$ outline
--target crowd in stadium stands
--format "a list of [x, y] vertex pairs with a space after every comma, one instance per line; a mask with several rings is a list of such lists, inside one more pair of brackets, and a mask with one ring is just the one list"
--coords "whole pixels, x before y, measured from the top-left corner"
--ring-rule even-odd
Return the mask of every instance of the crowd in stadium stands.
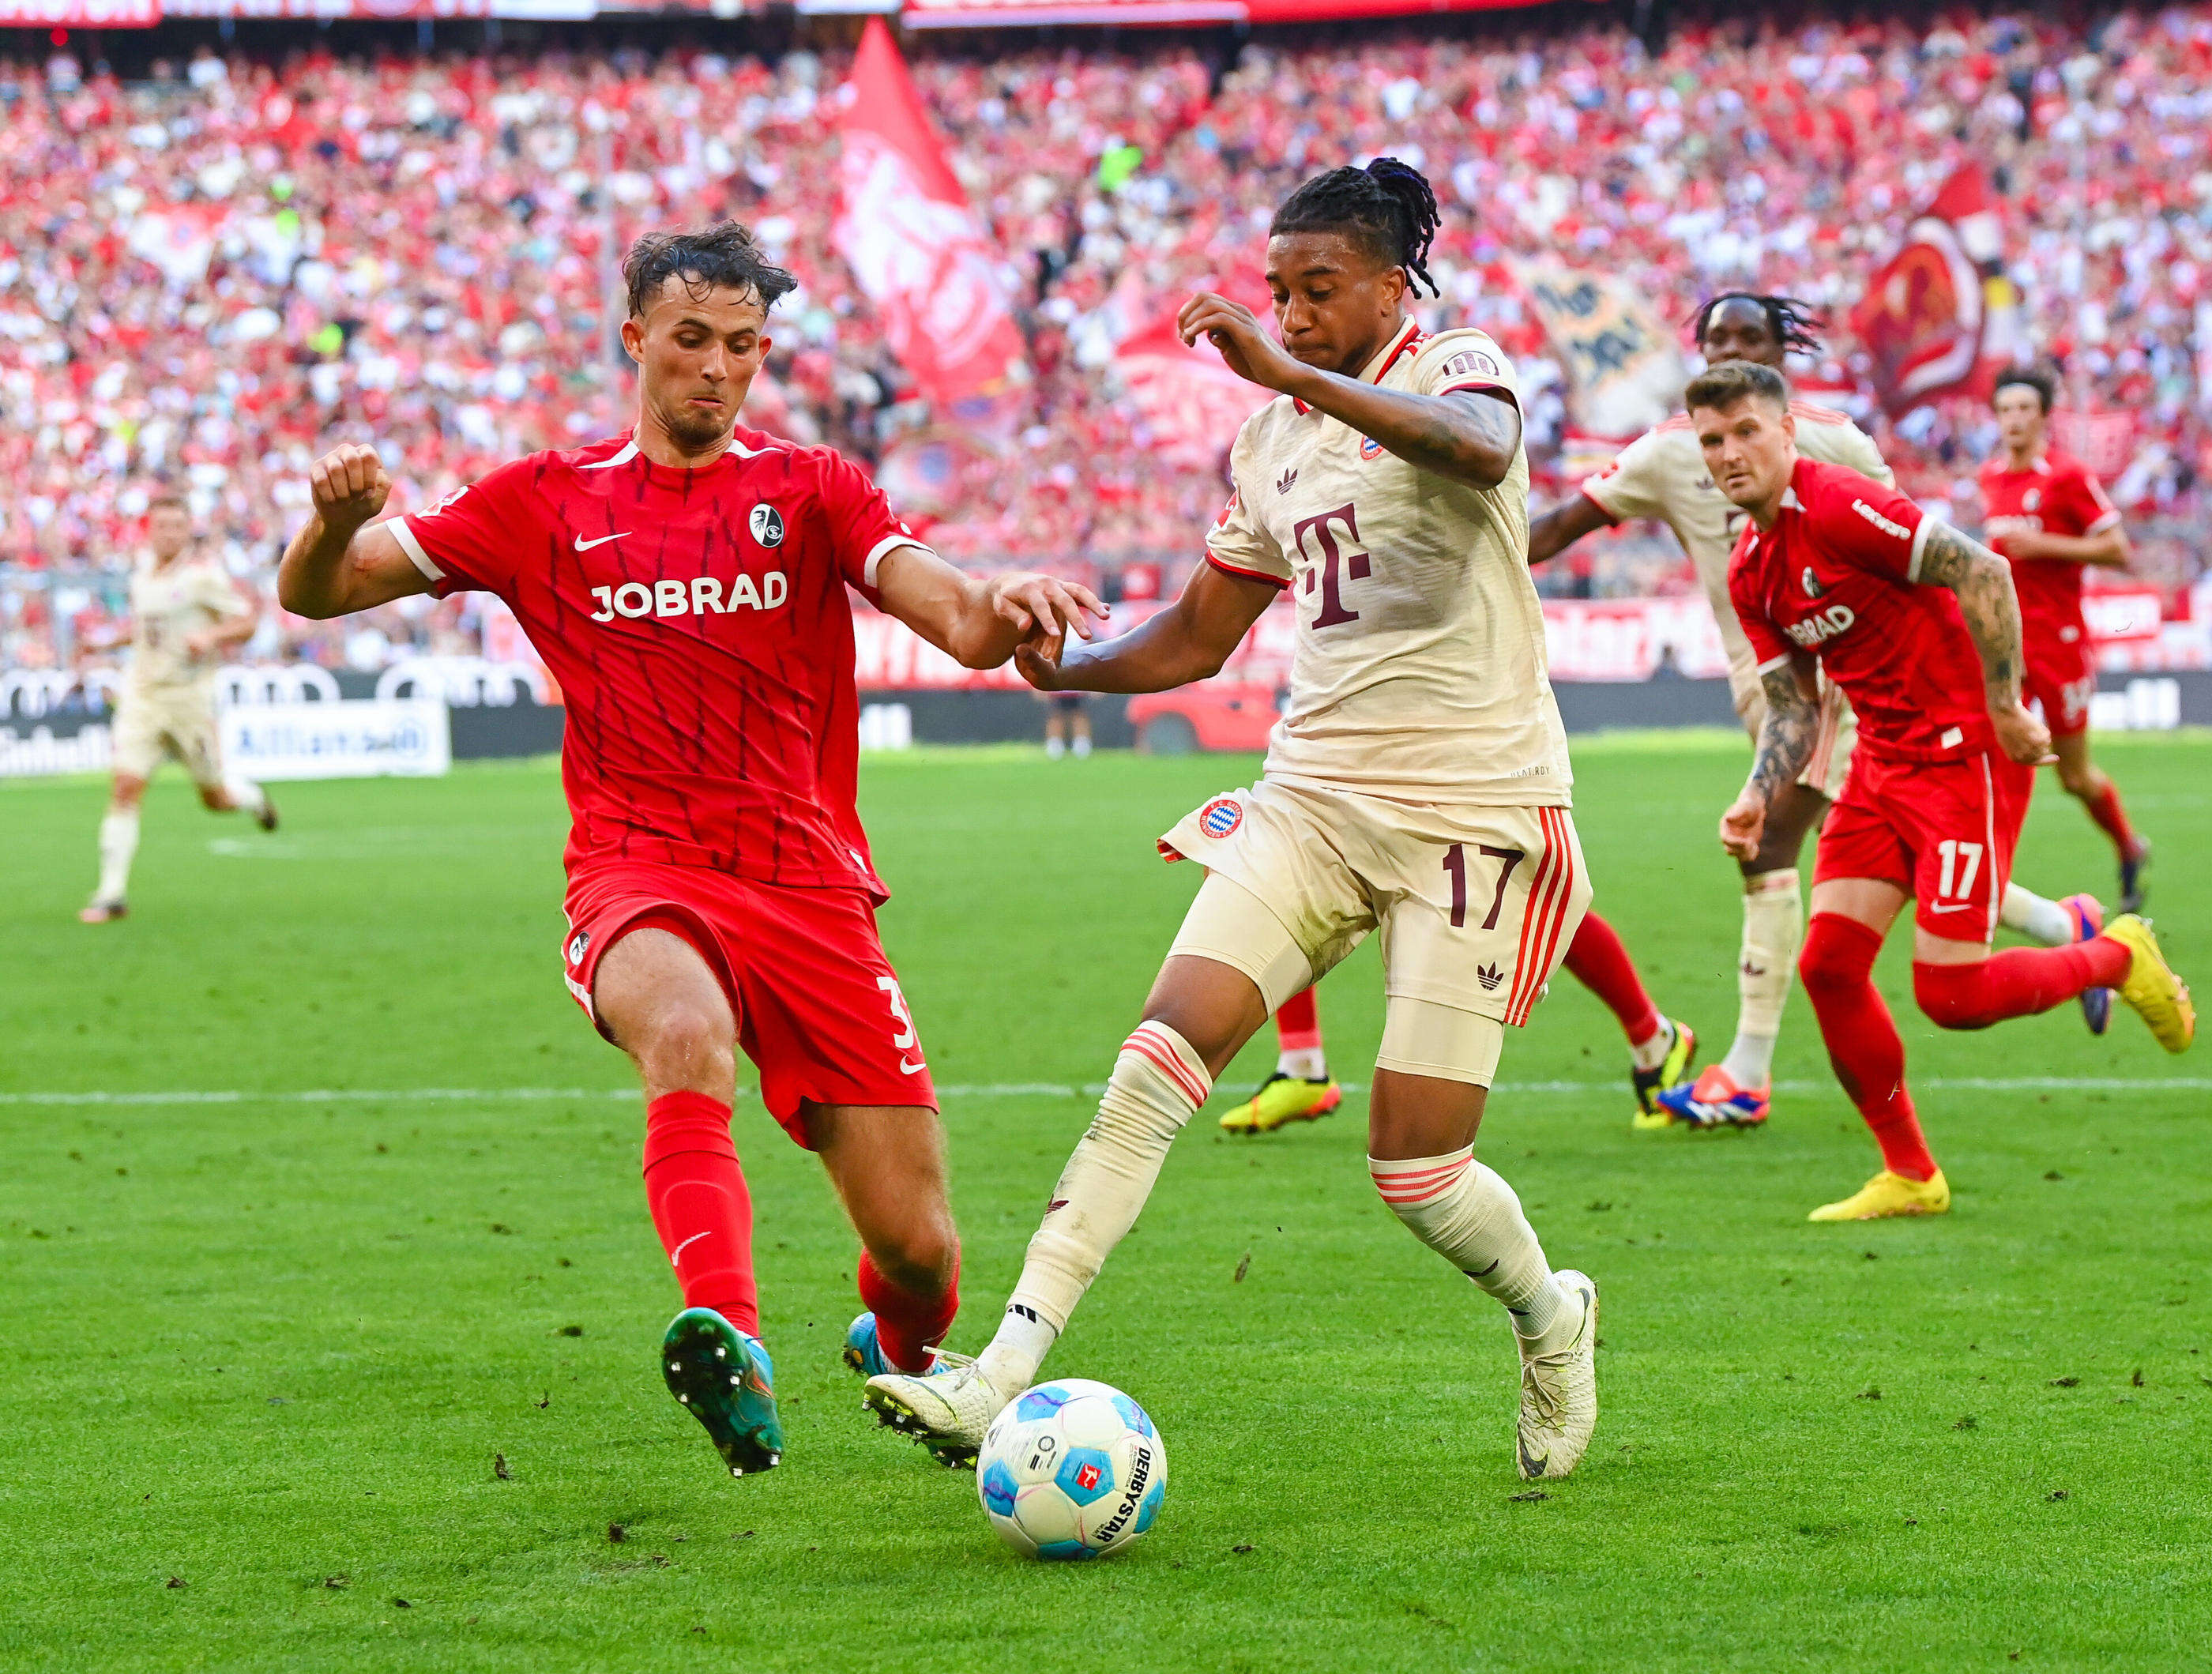
[[[2142, 527], [2179, 527], [2201, 502], [2212, 356], [2212, 4], [2111, 16], [2086, 31], [2038, 16], [1812, 26], [1747, 43], [1741, 29], [1685, 31], [1655, 58], [1618, 28], [1589, 27], [1499, 44], [1382, 30], [1362, 44], [1249, 44], [1228, 64], [1170, 40], [1146, 52], [1066, 49], [986, 58], [916, 47], [912, 68], [974, 204], [1002, 247], [1036, 376], [997, 450], [940, 448], [943, 474], [914, 490], [934, 543], [961, 563], [1045, 562], [1080, 571], [1164, 559], [1170, 585], [1223, 493], [1219, 470], [1167, 468], [1116, 391], [1115, 344], [1208, 278], [1255, 269], [1271, 206], [1310, 172], [1389, 151], [1429, 172], [1447, 209], [1426, 317], [1483, 325], [1521, 362], [1540, 497], [1555, 494], [1565, 411], [1540, 333], [1504, 282], [1512, 258], [1549, 254], [1628, 276], [1673, 320], [1722, 287], [1791, 292], [1841, 315], [1956, 161], [1978, 157], [1990, 168], [2034, 345], [2064, 368], [2068, 402], [2133, 415], [2132, 460], [2112, 486]], [[422, 505], [507, 456], [617, 429], [627, 389], [614, 369], [605, 301], [622, 243], [645, 225], [740, 216], [805, 282], [784, 308], [757, 423], [872, 459], [928, 423], [830, 239], [842, 58], [795, 51], [773, 64], [710, 53], [225, 60], [205, 52], [127, 86], [68, 56], [0, 64], [0, 667], [48, 664], [102, 640], [156, 481], [185, 484], [206, 530], [240, 574], [264, 578], [307, 504], [306, 466], [338, 440], [376, 440], [394, 467], [398, 506]], [[476, 642], [472, 606], [418, 600], [344, 628], [272, 620], [259, 647], [371, 667], [405, 649], [463, 650]], [[1908, 490], [1973, 523], [1972, 475], [1994, 431], [1971, 402], [1922, 409], [1879, 433]], [[1647, 531], [1588, 544], [1544, 579], [1549, 589], [1600, 594], [1689, 590], [1678, 551]], [[2141, 566], [2177, 599], [2200, 567], [2193, 549], [2152, 538]], [[1823, 387], [1851, 383], [1841, 362], [1805, 372]]]

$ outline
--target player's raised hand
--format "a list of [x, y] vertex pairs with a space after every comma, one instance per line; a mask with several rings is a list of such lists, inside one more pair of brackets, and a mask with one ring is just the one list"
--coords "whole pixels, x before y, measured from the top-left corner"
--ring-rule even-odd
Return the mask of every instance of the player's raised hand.
[[1214, 293], [1201, 292], [1191, 297], [1179, 312], [1176, 329], [1186, 346], [1194, 346], [1201, 334], [1220, 352], [1230, 368], [1240, 376], [1267, 387], [1280, 390], [1304, 369], [1264, 328], [1251, 309]]
[[1049, 636], [1054, 641], [1054, 660], [1058, 657], [1058, 642], [1072, 630], [1085, 640], [1094, 637], [1087, 616], [1103, 622], [1111, 616], [1110, 608], [1086, 587], [1042, 575], [1016, 571], [994, 579], [992, 586], [992, 608], [1000, 618], [1022, 631]]
[[2017, 700], [2007, 706], [1991, 708], [1991, 721], [2001, 748], [2016, 764], [2033, 765], [2048, 764], [2057, 760], [2047, 725]]
[[320, 457], [310, 469], [310, 484], [316, 513], [327, 528], [349, 531], [361, 527], [382, 510], [392, 484], [374, 447], [365, 444], [345, 444]]
[[1758, 856], [1767, 810], [1765, 801], [1746, 789], [1723, 813], [1719, 823], [1719, 838], [1725, 851], [1736, 860], [1748, 861]]

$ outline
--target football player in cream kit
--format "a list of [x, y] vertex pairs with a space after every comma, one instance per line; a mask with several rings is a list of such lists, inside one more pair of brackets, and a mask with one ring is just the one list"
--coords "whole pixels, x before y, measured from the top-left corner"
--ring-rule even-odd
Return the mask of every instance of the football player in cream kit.
[[1547, 676], [1540, 609], [1526, 566], [1526, 468], [1513, 369], [1487, 336], [1466, 329], [1425, 338], [1404, 310], [1437, 226], [1435, 198], [1414, 169], [1387, 158], [1310, 180], [1276, 213], [1267, 254], [1280, 345], [1248, 310], [1212, 294], [1193, 297], [1178, 321], [1186, 342], [1206, 337], [1239, 374], [1282, 393], [1243, 423], [1231, 457], [1235, 490], [1181, 600], [1126, 636], [1079, 648], [1048, 642], [1017, 651], [1023, 673], [1041, 690], [1161, 691], [1212, 674], [1285, 587], [1298, 612], [1289, 706], [1272, 739], [1263, 783], [1214, 797], [1168, 832], [1161, 849], [1206, 873], [1089, 1129], [1060, 1178], [994, 1340], [977, 1361], [946, 1355], [929, 1374], [872, 1379], [868, 1405], [950, 1464], [971, 1464], [991, 1420], [1032, 1384], [1043, 1357], [1145, 1202], [1171, 1142], [1237, 1050], [1287, 997], [1310, 985], [1373, 931], [1382, 939], [1389, 1009], [1370, 1105], [1370, 1167], [1376, 1188], [1403, 1224], [1509, 1311], [1522, 1362], [1516, 1467], [1526, 1478], [1565, 1476], [1583, 1454], [1595, 1421], [1596, 1289], [1582, 1273], [1553, 1270], [1510, 1187], [1471, 1154], [1508, 1024], [1525, 1024], [1591, 898], [1571, 819], [1568, 749]]
[[[1758, 1126], [1770, 1115], [1772, 1056], [1805, 926], [1798, 862], [1804, 842], [1842, 790], [1856, 743], [1856, 723], [1840, 689], [1824, 682], [1814, 754], [1797, 780], [1775, 796], [1758, 855], [1739, 862], [1744, 889], [1737, 1032], [1728, 1054], [1696, 1076], [1656, 1095], [1661, 1117], [1695, 1127]], [[1531, 564], [1548, 560], [1587, 533], [1632, 519], [1656, 519], [1673, 530], [1698, 573], [1728, 654], [1731, 693], [1739, 717], [1754, 741], [1766, 710], [1756, 659], [1728, 596], [1729, 559], [1746, 516], [1716, 487], [1686, 413], [1668, 419], [1627, 446], [1608, 468], [1583, 483], [1580, 492], [1532, 520], [1528, 546]], [[1692, 324], [1698, 347], [1708, 366], [1746, 361], [1781, 369], [1791, 351], [1818, 354], [1817, 317], [1807, 304], [1787, 296], [1729, 291], [1706, 301]], [[1893, 477], [1871, 440], [1840, 411], [1793, 399], [1790, 406], [1801, 454], [1893, 485]], [[2049, 945], [2064, 944], [2084, 934], [2068, 903], [2054, 903], [2014, 885], [2004, 898], [2002, 923]]]
[[78, 916], [88, 924], [112, 922], [126, 915], [128, 880], [139, 836], [140, 807], [148, 782], [165, 756], [175, 756], [192, 777], [204, 806], [212, 812], [246, 811], [265, 831], [276, 830], [276, 813], [261, 787], [241, 776], [223, 775], [214, 707], [213, 677], [225, 659], [252, 637], [259, 608], [212, 556], [193, 551], [191, 514], [180, 498], [162, 494], [149, 506], [149, 555], [134, 571], [131, 584], [131, 660], [121, 688], [112, 732], [112, 788], [99, 835], [100, 876], [95, 893]]

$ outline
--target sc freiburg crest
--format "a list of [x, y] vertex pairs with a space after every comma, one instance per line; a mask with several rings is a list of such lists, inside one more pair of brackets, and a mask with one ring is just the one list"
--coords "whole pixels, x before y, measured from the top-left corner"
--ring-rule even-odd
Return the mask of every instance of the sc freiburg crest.
[[760, 502], [753, 508], [749, 517], [749, 531], [757, 543], [765, 548], [773, 548], [781, 545], [785, 536], [785, 524], [779, 511], [773, 506]]
[[1825, 595], [1826, 588], [1816, 575], [1811, 566], [1808, 565], [1803, 569], [1801, 580], [1802, 589], [1808, 598], [1817, 599]]

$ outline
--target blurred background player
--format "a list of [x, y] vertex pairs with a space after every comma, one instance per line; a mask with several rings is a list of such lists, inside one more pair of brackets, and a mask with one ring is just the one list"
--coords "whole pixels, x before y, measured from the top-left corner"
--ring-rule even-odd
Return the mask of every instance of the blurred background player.
[[211, 812], [246, 811], [266, 832], [276, 830], [278, 816], [264, 790], [249, 778], [223, 773], [213, 685], [217, 670], [252, 636], [259, 618], [259, 601], [231, 577], [218, 557], [196, 549], [191, 514], [181, 496], [165, 493], [154, 497], [148, 510], [149, 552], [130, 581], [131, 654], [112, 722], [112, 793], [99, 832], [100, 872], [95, 892], [78, 916], [84, 923], [109, 922], [126, 916], [129, 877], [139, 838], [142, 800], [149, 779], [165, 757], [174, 757], [191, 776], [204, 807]]
[[[1820, 729], [1801, 778], [1779, 791], [1767, 813], [1760, 849], [1741, 861], [1743, 928], [1737, 965], [1740, 1017], [1728, 1053], [1690, 1082], [1677, 1082], [1641, 1102], [1638, 1126], [1755, 1124], [1771, 1114], [1771, 1063], [1804, 928], [1799, 863], [1805, 837], [1818, 827], [1845, 781], [1856, 738], [1856, 722], [1844, 693], [1831, 684], [1821, 694]], [[1589, 533], [1627, 520], [1650, 517], [1670, 527], [1698, 573], [1728, 654], [1731, 696], [1747, 733], [1756, 740], [1765, 706], [1750, 647], [1728, 599], [1729, 551], [1745, 519], [1713, 484], [1686, 416], [1677, 416], [1639, 437], [1574, 496], [1531, 521], [1530, 562], [1545, 563]], [[1698, 350], [1710, 367], [1741, 361], [1781, 369], [1790, 352], [1820, 355], [1819, 319], [1808, 304], [1786, 295], [1730, 291], [1707, 300], [1692, 322]], [[1873, 442], [1842, 412], [1793, 399], [1790, 407], [1802, 456], [1843, 464], [1886, 485], [1893, 478]], [[2014, 886], [2004, 900], [2004, 922], [2050, 945], [2072, 940], [2077, 930], [2069, 911]]]
[[1096, 1117], [1061, 1174], [997, 1333], [978, 1361], [871, 1379], [867, 1399], [883, 1422], [921, 1440], [945, 1464], [972, 1465], [989, 1421], [1023, 1391], [1147, 1197], [1170, 1145], [1237, 1051], [1290, 995], [1310, 987], [1373, 930], [1381, 940], [1388, 1012], [1370, 1100], [1369, 1164], [1376, 1188], [1405, 1227], [1507, 1310], [1522, 1363], [1516, 1464], [1522, 1477], [1565, 1476], [1584, 1453], [1595, 1421], [1596, 1288], [1583, 1274], [1552, 1270], [1510, 1186], [1471, 1155], [1508, 1024], [1524, 1025], [1590, 896], [1572, 821], [1565, 737], [1547, 677], [1541, 612], [1526, 562], [1527, 466], [1515, 374], [1489, 337], [1462, 328], [1425, 338], [1404, 309], [1436, 233], [1437, 200], [1418, 171], [1386, 157], [1308, 180], [1274, 216], [1266, 261], [1280, 343], [1245, 307], [1211, 292], [1192, 296], [1177, 318], [1183, 341], [1209, 340], [1236, 374], [1280, 393], [1243, 423], [1231, 454], [1234, 489], [1178, 601], [1121, 636], [1065, 654], [1024, 646], [1017, 662], [1040, 690], [1162, 691], [1214, 674], [1284, 588], [1297, 613], [1287, 709], [1272, 736], [1262, 782], [1210, 799], [1160, 840], [1164, 855], [1197, 860], [1206, 874], [1109, 1080]]
[[1879, 1141], [1885, 1166], [1859, 1192], [1812, 1211], [1816, 1222], [1948, 1212], [1950, 1190], [1925, 1143], [1905, 1083], [1902, 1042], [1870, 973], [1884, 938], [1908, 898], [1916, 900], [1913, 987], [1922, 1011], [1943, 1028], [1975, 1029], [2048, 1009], [2093, 986], [2116, 988], [2169, 1051], [2185, 1050], [2193, 1036], [2194, 1010], [2144, 921], [2130, 914], [2073, 946], [1991, 951], [2001, 900], [2048, 730], [2021, 702], [2021, 624], [2007, 563], [1886, 485], [1845, 466], [1801, 458], [1787, 384], [1771, 367], [1739, 362], [1714, 368], [1689, 384], [1685, 401], [1713, 481], [1751, 516], [1730, 568], [1730, 599], [1754, 653], [1766, 700], [1751, 778], [1720, 823], [1723, 848], [1741, 860], [1759, 852], [1767, 809], [1812, 758], [1822, 722], [1798, 665], [1808, 658], [1850, 698], [1860, 723], [1859, 757], [1819, 843], [1811, 920], [1799, 967], [1838, 1079]]
[[1091, 754], [1093, 739], [1088, 697], [1081, 693], [1054, 693], [1043, 697], [1047, 708], [1045, 748], [1048, 759], [1059, 759], [1069, 753], [1080, 759]]
[[768, 312], [798, 281], [767, 260], [745, 228], [727, 222], [699, 233], [649, 234], [629, 252], [623, 344], [640, 370], [634, 429], [575, 450], [526, 455], [423, 510], [374, 525], [391, 485], [374, 450], [354, 444], [325, 456], [312, 472], [316, 515], [287, 550], [280, 580], [286, 607], [321, 619], [416, 593], [484, 589], [507, 601], [568, 698], [562, 772], [570, 810], [563, 980], [602, 1034], [632, 1056], [647, 1096], [643, 1175], [649, 1210], [685, 1301], [662, 1342], [662, 1377], [738, 1476], [775, 1467], [785, 1446], [758, 1316], [750, 1198], [730, 1132], [738, 1049], [760, 1068], [762, 1102], [795, 1141], [817, 1153], [861, 1240], [857, 1285], [868, 1308], [849, 1331], [845, 1354], [857, 1370], [923, 1367], [957, 1312], [959, 1245], [945, 1188], [943, 1135], [926, 1058], [875, 922], [887, 892], [873, 868], [854, 805], [859, 743], [848, 585], [969, 668], [1000, 666], [1025, 632], [1088, 632], [1082, 608], [1103, 609], [1087, 590], [1016, 571], [973, 581], [918, 543], [869, 479], [832, 449], [797, 447], [736, 423], [770, 343]]
[[2023, 623], [2027, 665], [2023, 691], [2040, 709], [2051, 736], [2060, 782], [2113, 842], [2118, 861], [2120, 911], [2140, 911], [2145, 898], [2141, 874], [2151, 846], [2132, 831], [2116, 786], [2090, 758], [2088, 718], [2097, 679], [2094, 649], [2082, 611], [2083, 567], [2124, 568], [2133, 554], [2122, 516], [2095, 475], [2081, 461], [2048, 445], [2047, 429], [2056, 383], [2042, 371], [2014, 368], [1998, 377], [1992, 399], [2002, 445], [1978, 473], [1988, 544], [2011, 563]]

